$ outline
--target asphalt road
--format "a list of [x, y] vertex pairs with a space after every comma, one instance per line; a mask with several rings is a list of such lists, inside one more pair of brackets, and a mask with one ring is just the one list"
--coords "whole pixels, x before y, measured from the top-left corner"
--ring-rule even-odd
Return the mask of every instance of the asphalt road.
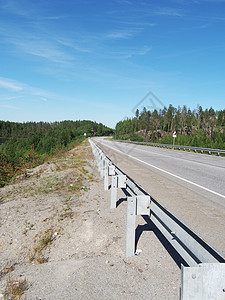
[[149, 193], [153, 197], [173, 213], [177, 217], [194, 231], [207, 241], [210, 245], [214, 247], [225, 255], [225, 242], [224, 238], [225, 226], [225, 158], [203, 154], [192, 153], [132, 144], [128, 144], [109, 140], [105, 138], [97, 138], [96, 140], [100, 146], [114, 163], [118, 165], [125, 173], [131, 177]]

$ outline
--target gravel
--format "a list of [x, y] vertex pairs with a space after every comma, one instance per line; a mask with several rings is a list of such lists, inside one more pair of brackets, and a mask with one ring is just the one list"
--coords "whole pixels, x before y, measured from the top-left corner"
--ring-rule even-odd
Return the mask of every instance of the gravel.
[[[180, 270], [152, 229], [148, 227], [141, 216], [136, 217], [141, 233], [138, 243], [139, 254], [129, 258], [125, 258], [126, 235], [126, 201], [122, 201], [116, 209], [110, 209], [110, 191], [104, 191], [104, 185], [98, 174], [96, 164], [92, 155], [90, 146], [86, 142], [59, 161], [54, 161], [39, 167], [32, 171], [29, 178], [18, 183], [1, 189], [0, 234], [0, 260], [1, 268], [0, 299], [4, 297], [4, 292], [9, 280], [27, 279], [28, 287], [21, 299], [144, 299], [179, 299], [180, 287]], [[69, 189], [79, 176], [78, 170], [71, 167], [71, 161], [75, 160], [77, 155], [81, 155], [85, 162], [83, 166], [86, 171], [82, 183], [83, 188], [79, 192]], [[51, 238], [42, 250], [41, 244], [49, 233]], [[118, 191], [118, 200], [125, 197], [122, 191]], [[46, 186], [47, 181], [52, 183]], [[60, 167], [63, 163], [64, 168]]]

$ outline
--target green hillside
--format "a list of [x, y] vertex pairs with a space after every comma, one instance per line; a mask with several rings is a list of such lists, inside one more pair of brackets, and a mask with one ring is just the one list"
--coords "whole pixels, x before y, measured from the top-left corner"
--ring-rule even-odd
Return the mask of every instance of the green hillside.
[[51, 157], [59, 154], [71, 148], [75, 143], [79, 143], [87, 137], [92, 136], [101, 136], [113, 134], [113, 130], [100, 123], [85, 120], [83, 121], [66, 121], [50, 123], [44, 122], [33, 122], [21, 123], [0, 121], [0, 137], [9, 140], [0, 146], [0, 188], [14, 179], [19, 174], [25, 174], [27, 169], [38, 165], [49, 159]]

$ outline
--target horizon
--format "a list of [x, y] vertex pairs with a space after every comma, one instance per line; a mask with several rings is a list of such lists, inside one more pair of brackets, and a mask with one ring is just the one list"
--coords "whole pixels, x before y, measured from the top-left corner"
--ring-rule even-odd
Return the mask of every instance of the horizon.
[[225, 109], [225, 62], [224, 58], [225, 44], [223, 37], [225, 0], [172, 0], [166, 1], [136, 2], [132, 0], [90, 1], [57, 0], [52, 3], [41, 0], [37, 2], [7, 0], [0, 4], [0, 32], [1, 54], [0, 89], [0, 119], [4, 121], [19, 122], [59, 122], [65, 120], [93, 120], [114, 129], [120, 120], [134, 117], [134, 110], [146, 104], [152, 110], [167, 107], [172, 103], [173, 107], [186, 106], [192, 110], [199, 104], [204, 109], [212, 107], [216, 111]]

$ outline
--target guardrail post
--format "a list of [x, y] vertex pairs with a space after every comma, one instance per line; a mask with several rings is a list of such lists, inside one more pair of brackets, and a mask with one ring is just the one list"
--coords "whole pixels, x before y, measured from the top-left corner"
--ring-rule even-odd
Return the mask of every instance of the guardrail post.
[[126, 175], [115, 175], [113, 176], [112, 176], [111, 193], [111, 208], [116, 208], [117, 194], [117, 188], [126, 188]]
[[101, 156], [98, 152], [97, 158], [96, 156], [97, 160], [97, 164], [99, 172], [101, 173], [101, 162], [102, 164], [101, 157]]
[[116, 174], [115, 171], [116, 167], [115, 169], [115, 165], [109, 165], [108, 168], [108, 175], [111, 176], [115, 175]]
[[109, 188], [109, 176], [112, 176], [116, 174], [115, 171], [115, 165], [111, 165], [109, 161], [107, 159], [107, 163], [104, 171], [104, 186], [105, 190], [108, 190]]
[[137, 200], [136, 196], [131, 196], [133, 197], [127, 197], [127, 222], [126, 241], [126, 257], [129, 257], [134, 255], [135, 249], [135, 238], [136, 220], [136, 200]]
[[103, 154], [101, 155], [100, 166], [100, 175], [102, 179], [104, 176], [104, 170], [105, 160]]
[[111, 204], [110, 208], [116, 208], [116, 204], [117, 192], [117, 184], [118, 178], [115, 174], [113, 177], [112, 175], [111, 191]]
[[196, 300], [225, 299], [225, 263], [202, 263], [195, 267], [184, 267], [182, 264], [181, 271], [181, 300], [187, 300], [191, 299]]
[[137, 215], [149, 215], [150, 217], [150, 196], [148, 195], [137, 195]]
[[104, 169], [103, 174], [104, 172], [104, 190], [108, 190], [109, 186], [108, 179], [108, 167], [109, 167], [107, 159], [105, 159]]
[[134, 255], [135, 251], [135, 240], [136, 220], [136, 215], [150, 215], [150, 196], [148, 195], [139, 195], [135, 196], [127, 197], [127, 226], [126, 247], [126, 257], [129, 257]]

